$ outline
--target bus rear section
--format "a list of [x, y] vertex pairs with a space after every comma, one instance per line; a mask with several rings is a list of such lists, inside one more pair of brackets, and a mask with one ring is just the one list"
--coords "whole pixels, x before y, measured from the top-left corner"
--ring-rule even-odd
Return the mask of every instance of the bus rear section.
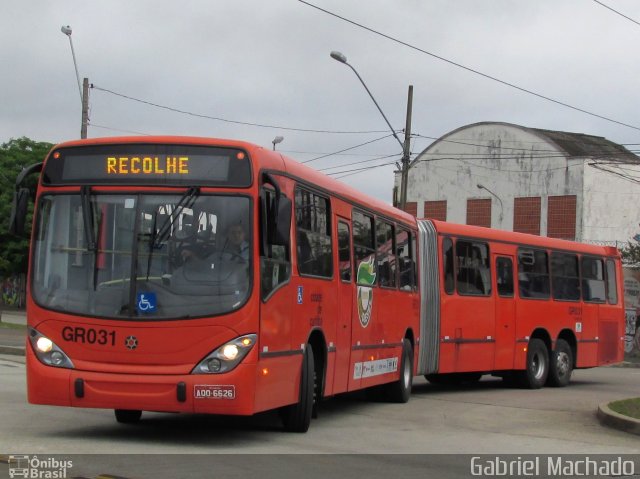
[[476, 381], [484, 374], [492, 374], [532, 389], [546, 385], [562, 387], [568, 385], [573, 370], [615, 363], [623, 360], [624, 317], [621, 263], [616, 249], [477, 227], [420, 219], [421, 259], [421, 317], [423, 342], [420, 349], [419, 372], [435, 383], [454, 383]]

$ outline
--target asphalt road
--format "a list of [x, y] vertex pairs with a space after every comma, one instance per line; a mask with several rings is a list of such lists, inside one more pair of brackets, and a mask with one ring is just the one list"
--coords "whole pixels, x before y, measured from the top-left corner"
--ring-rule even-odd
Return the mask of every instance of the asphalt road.
[[[452, 388], [436, 387], [417, 377], [410, 403], [401, 405], [370, 401], [361, 393], [326, 400], [307, 434], [282, 433], [277, 413], [266, 413], [247, 418], [145, 413], [138, 425], [126, 426], [116, 424], [112, 411], [33, 406], [26, 404], [24, 358], [13, 356], [0, 356], [0, 454], [36, 454], [40, 457], [55, 454], [71, 454], [84, 478], [106, 473], [129, 477], [215, 477], [202, 471], [219, 471], [214, 475], [233, 475], [234, 467], [248, 474], [262, 470], [262, 477], [275, 477], [282, 466], [287, 476], [307, 472], [317, 477], [340, 473], [340, 477], [361, 477], [370, 470], [370, 477], [393, 476], [403, 470], [406, 477], [425, 477], [427, 469], [441, 477], [469, 477], [469, 456], [441, 455], [446, 454], [520, 455], [527, 454], [640, 454], [640, 437], [601, 426], [594, 415], [600, 402], [640, 395], [640, 368], [599, 368], [575, 372], [572, 384], [566, 388], [545, 388], [535, 391], [506, 388], [501, 381], [488, 377], [475, 386]], [[251, 456], [231, 457], [227, 454], [247, 454]]]

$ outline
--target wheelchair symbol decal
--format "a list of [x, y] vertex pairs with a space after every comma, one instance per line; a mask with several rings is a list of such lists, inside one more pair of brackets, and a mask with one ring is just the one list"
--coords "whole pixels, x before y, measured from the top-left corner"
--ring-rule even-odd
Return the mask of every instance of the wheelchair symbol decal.
[[140, 313], [154, 313], [157, 308], [157, 301], [156, 294], [148, 292], [146, 293], [138, 293], [136, 302], [137, 308]]

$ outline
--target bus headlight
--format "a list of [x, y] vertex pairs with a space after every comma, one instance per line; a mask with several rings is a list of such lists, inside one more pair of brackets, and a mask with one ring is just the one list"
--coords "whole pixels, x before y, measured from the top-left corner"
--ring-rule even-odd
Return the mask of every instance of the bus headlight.
[[233, 370], [249, 352], [257, 341], [257, 334], [250, 334], [235, 339], [221, 346], [208, 355], [192, 370], [192, 374], [214, 374], [227, 372]]
[[35, 329], [29, 327], [28, 331], [29, 339], [32, 347], [38, 359], [43, 363], [50, 366], [73, 369], [75, 367], [69, 358], [55, 343]]

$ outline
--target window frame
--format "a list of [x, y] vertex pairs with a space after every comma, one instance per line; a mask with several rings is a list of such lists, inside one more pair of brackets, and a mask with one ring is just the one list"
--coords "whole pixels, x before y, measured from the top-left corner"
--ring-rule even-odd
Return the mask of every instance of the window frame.
[[[528, 300], [548, 301], [552, 299], [551, 288], [551, 279], [549, 259], [549, 252], [547, 249], [524, 246], [519, 246], [517, 252], [517, 282], [518, 298]], [[545, 276], [547, 280], [548, 290], [547, 296], [526, 296], [522, 294], [520, 273], [530, 275], [531, 274], [539, 276]], [[520, 262], [521, 254], [525, 251], [529, 251], [533, 252], [535, 261], [535, 253], [540, 252], [544, 254], [546, 258], [546, 274], [527, 272], [521, 271], [521, 260]]]
[[[590, 255], [583, 255], [580, 259], [580, 272], [581, 284], [582, 298], [583, 302], [593, 304], [607, 304], [607, 284], [605, 266], [604, 258], [602, 257]], [[586, 290], [584, 282], [590, 280], [597, 281], [601, 281], [602, 283], [604, 295], [603, 299], [593, 300], [595, 299], [585, 299], [585, 292]], [[598, 261], [601, 263], [602, 279], [592, 279], [594, 278], [585, 279], [584, 272], [584, 267], [583, 265], [584, 261]]]
[[[491, 297], [493, 292], [492, 284], [491, 263], [490, 259], [491, 255], [490, 246], [488, 241], [481, 241], [473, 239], [457, 239], [454, 244], [454, 261], [455, 265], [454, 270], [455, 283], [456, 283], [455, 291], [459, 296], [472, 297]], [[474, 272], [474, 281], [479, 277], [483, 287], [484, 288], [488, 287], [488, 291], [480, 293], [461, 291], [460, 286], [459, 275], [461, 270], [459, 262], [458, 247], [461, 244], [468, 244], [467, 252], [471, 252], [471, 256], [464, 256], [464, 258], [470, 258], [473, 262], [473, 251], [478, 247], [484, 247], [486, 250], [486, 263], [484, 264], [485, 272], [488, 273], [488, 278], [483, 278], [481, 263], [478, 267], [464, 267], [467, 269]], [[482, 261], [482, 256], [478, 259]], [[468, 281], [464, 284], [470, 284]]]
[[[495, 264], [496, 290], [498, 297], [505, 298], [515, 298], [515, 280], [514, 273], [515, 269], [513, 260], [511, 256], [498, 255], [496, 257]], [[499, 275], [498, 264], [501, 261], [508, 261], [509, 263], [511, 275], [511, 294], [506, 294], [501, 292], [500, 285], [498, 282]]]
[[[354, 208], [352, 212], [352, 237], [353, 259], [353, 263], [355, 278], [355, 284], [370, 287], [376, 287], [379, 285], [377, 271], [377, 258], [376, 243], [375, 228], [376, 220], [375, 215]], [[357, 280], [359, 266], [362, 261], [357, 254], [357, 248], [363, 248], [366, 250], [370, 250], [369, 254], [362, 257], [364, 258], [372, 255], [374, 260], [373, 262], [375, 270], [375, 279], [373, 284], [361, 283]], [[357, 237], [355, 233], [356, 229], [354, 224], [361, 223], [355, 216], [359, 215], [371, 221], [370, 238], [372, 247], [363, 244], [357, 243]]]
[[[455, 264], [456, 262], [454, 248], [454, 242], [452, 237], [448, 236], [443, 238], [442, 245], [442, 254], [443, 262], [442, 260], [443, 287], [446, 295], [454, 295], [456, 291], [456, 275], [455, 273], [456, 269]], [[450, 246], [449, 250], [451, 255], [450, 265], [447, 262], [446, 252], [446, 248], [447, 242]], [[448, 272], [451, 276], [451, 288], [447, 288], [447, 276]], [[448, 265], [451, 269], [447, 271]]]
[[[557, 251], [552, 250], [548, 258], [550, 269], [550, 283], [551, 287], [550, 291], [552, 300], [562, 302], [582, 302], [582, 284], [580, 271], [581, 269], [581, 257], [576, 253]], [[577, 276], [554, 275], [554, 257], [561, 257], [559, 256], [566, 257], [570, 256], [576, 261], [576, 270]], [[577, 280], [578, 285], [577, 288], [577, 298], [568, 298], [556, 297], [556, 279], [568, 280], [573, 279]]]
[[[382, 289], [393, 290], [397, 289], [398, 281], [398, 274], [396, 250], [396, 236], [395, 238], [396, 227], [394, 223], [385, 220], [378, 217], [379, 218], [375, 218], [376, 262], [376, 268], [377, 274], [376, 281]], [[380, 257], [381, 259], [380, 250], [381, 244], [378, 243], [379, 237], [379, 230], [384, 227], [390, 227], [391, 255], [394, 260], [393, 274], [388, 277], [392, 279], [393, 284], [387, 285], [382, 283]]]
[[[261, 251], [258, 257], [260, 277], [260, 296], [263, 303], [265, 303], [278, 291], [291, 282], [292, 272], [292, 244], [289, 240], [289, 248], [284, 247], [285, 259], [281, 260], [273, 258], [272, 254], [267, 254], [267, 252]], [[286, 277], [268, 291], [265, 290], [263, 274], [266, 262], [278, 263], [285, 266]], [[259, 204], [261, 205], [259, 209], [261, 216], [263, 208], [262, 203], [268, 209], [273, 207], [273, 202], [275, 202], [276, 191], [274, 187], [267, 183], [263, 183], [260, 188]], [[265, 227], [268, 231], [268, 224], [269, 218], [260, 219], [260, 249], [263, 249], [263, 244], [262, 235], [266, 235]], [[269, 248], [274, 245], [266, 244]], [[268, 197], [273, 195], [273, 199]]]
[[[612, 305], [618, 305], [619, 303], [617, 272], [616, 263], [614, 259], [610, 258], [605, 258], [605, 274], [606, 290], [605, 295], [607, 300], [607, 304]], [[610, 292], [611, 283], [610, 280], [610, 272], [609, 265], [612, 265], [613, 273], [613, 290], [615, 295], [615, 299], [611, 301]]]
[[[352, 243], [353, 243], [351, 230], [352, 231], [351, 225], [346, 220], [338, 219], [337, 224], [337, 238], [338, 246], [337, 250], [338, 258], [338, 271], [341, 282], [348, 284], [353, 283], [353, 252]], [[348, 268], [349, 276], [347, 280], [343, 276], [343, 271], [347, 271], [347, 269], [342, 270], [340, 266], [341, 260], [341, 251], [345, 251], [341, 244], [340, 227], [342, 226], [346, 227], [347, 236], [347, 245], [349, 257], [349, 264]]]
[[[415, 232], [401, 224], [397, 224], [395, 235], [396, 239], [395, 243], [397, 267], [397, 290], [405, 292], [415, 292], [417, 289], [417, 272], [416, 268], [415, 241], [416, 236]], [[403, 257], [408, 257], [411, 262], [411, 279], [410, 284], [406, 285], [401, 285], [402, 272], [400, 268], [400, 258], [398, 242], [398, 236], [403, 232], [407, 233], [407, 241], [406, 246], [409, 250], [409, 254]], [[408, 290], [404, 288], [408, 286]]]
[[[334, 264], [332, 228], [332, 217], [331, 198], [304, 186], [296, 185], [294, 189], [294, 199], [293, 203], [294, 213], [293, 220], [295, 228], [296, 248], [296, 260], [298, 276], [331, 281], [334, 277]], [[300, 251], [300, 231], [304, 232], [308, 239], [309, 234], [321, 236], [329, 239], [329, 250], [327, 254], [328, 258], [329, 275], [311, 273], [301, 270]], [[317, 210], [316, 197], [325, 201], [325, 208], [324, 210], [326, 223], [324, 232], [316, 231], [310, 229], [300, 228], [298, 218], [298, 211], [301, 206], [298, 201], [300, 191], [312, 196], [312, 201], [310, 205], [305, 205], [305, 207], [313, 208]], [[314, 253], [312, 241], [310, 242], [310, 253]], [[319, 262], [319, 258], [314, 258], [313, 262]]]

